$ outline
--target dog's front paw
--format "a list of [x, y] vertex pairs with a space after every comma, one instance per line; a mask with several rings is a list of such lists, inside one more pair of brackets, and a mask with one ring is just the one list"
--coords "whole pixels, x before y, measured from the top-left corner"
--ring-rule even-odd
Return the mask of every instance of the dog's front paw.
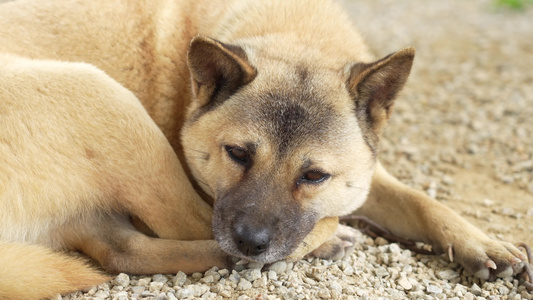
[[349, 255], [353, 252], [354, 248], [354, 244], [357, 237], [361, 235], [359, 231], [349, 226], [339, 224], [336, 230], [334, 235], [328, 240], [316, 249], [307, 256], [322, 258], [322, 259], [339, 260]]
[[526, 256], [513, 245], [509, 243], [490, 239], [487, 237], [482, 238], [475, 238], [463, 243], [449, 244], [446, 250], [451, 261], [457, 261], [468, 271], [481, 279], [488, 280], [493, 280], [499, 277], [509, 277], [520, 273], [523, 269], [525, 264]]

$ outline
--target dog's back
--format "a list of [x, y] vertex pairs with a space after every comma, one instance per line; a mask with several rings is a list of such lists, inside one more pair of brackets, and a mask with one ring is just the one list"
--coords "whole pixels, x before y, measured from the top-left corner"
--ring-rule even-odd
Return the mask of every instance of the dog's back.
[[0, 14], [0, 50], [32, 58], [88, 62], [100, 68], [135, 94], [178, 152], [180, 140], [179, 131], [183, 121], [184, 111], [191, 99], [190, 76], [185, 60], [191, 38], [199, 34], [211, 37], [230, 44], [237, 39], [272, 36], [279, 33], [287, 37], [292, 32], [293, 40], [285, 39], [283, 43], [261, 39], [265, 44], [263, 48], [271, 54], [295, 62], [304, 57], [313, 63], [333, 69], [343, 68], [348, 62], [373, 60], [360, 34], [353, 27], [347, 16], [335, 1], [317, 0], [302, 2], [298, 0], [265, 0], [253, 1], [231, 0], [224, 1], [206, 0], [178, 1], [165, 0], [141, 1], [123, 0], [105, 0], [83, 1], [68, 0], [56, 1], [46, 0], [38, 1], [19, 0], [1, 5]]

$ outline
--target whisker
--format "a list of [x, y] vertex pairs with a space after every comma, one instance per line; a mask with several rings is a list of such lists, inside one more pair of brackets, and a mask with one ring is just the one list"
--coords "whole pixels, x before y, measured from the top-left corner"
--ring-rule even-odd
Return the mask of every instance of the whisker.
[[187, 156], [190, 158], [198, 159], [207, 160], [209, 158], [209, 154], [204, 154], [206, 155], [196, 156]]
[[203, 181], [198, 179], [194, 179], [199, 183], [202, 184], [207, 187], [209, 187], [209, 185]]
[[203, 151], [188, 147], [182, 147], [192, 151], [194, 151], [199, 153], [208, 155], [208, 152]]
[[350, 188], [354, 188], [366, 191], [370, 191], [370, 189], [361, 187], [354, 185], [354, 183], [352, 182], [346, 182], [346, 186]]

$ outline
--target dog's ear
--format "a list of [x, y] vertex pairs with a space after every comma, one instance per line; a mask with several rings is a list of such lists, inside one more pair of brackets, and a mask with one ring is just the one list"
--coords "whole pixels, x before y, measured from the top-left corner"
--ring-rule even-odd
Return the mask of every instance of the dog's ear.
[[414, 48], [407, 48], [387, 56], [373, 63], [359, 63], [352, 66], [347, 84], [348, 89], [352, 97], [356, 103], [356, 110], [359, 121], [364, 123], [379, 137], [391, 113], [395, 97], [405, 84], [411, 69], [415, 53]]
[[196, 36], [191, 42], [187, 56], [187, 61], [191, 75], [193, 95], [199, 102], [200, 106], [208, 105], [216, 105], [228, 98], [242, 86], [249, 83], [255, 78], [256, 72], [255, 68], [249, 63], [245, 51], [239, 46], [225, 44], [213, 39], [201, 36]]

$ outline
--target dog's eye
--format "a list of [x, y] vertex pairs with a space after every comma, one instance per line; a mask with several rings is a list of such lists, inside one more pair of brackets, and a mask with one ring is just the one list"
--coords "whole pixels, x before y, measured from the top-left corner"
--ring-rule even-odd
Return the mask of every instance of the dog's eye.
[[317, 170], [314, 170], [306, 172], [301, 178], [299, 182], [316, 184], [323, 182], [330, 177], [330, 175]]
[[242, 165], [247, 166], [250, 164], [250, 157], [248, 153], [245, 149], [239, 147], [233, 146], [225, 146], [225, 149], [232, 160]]

